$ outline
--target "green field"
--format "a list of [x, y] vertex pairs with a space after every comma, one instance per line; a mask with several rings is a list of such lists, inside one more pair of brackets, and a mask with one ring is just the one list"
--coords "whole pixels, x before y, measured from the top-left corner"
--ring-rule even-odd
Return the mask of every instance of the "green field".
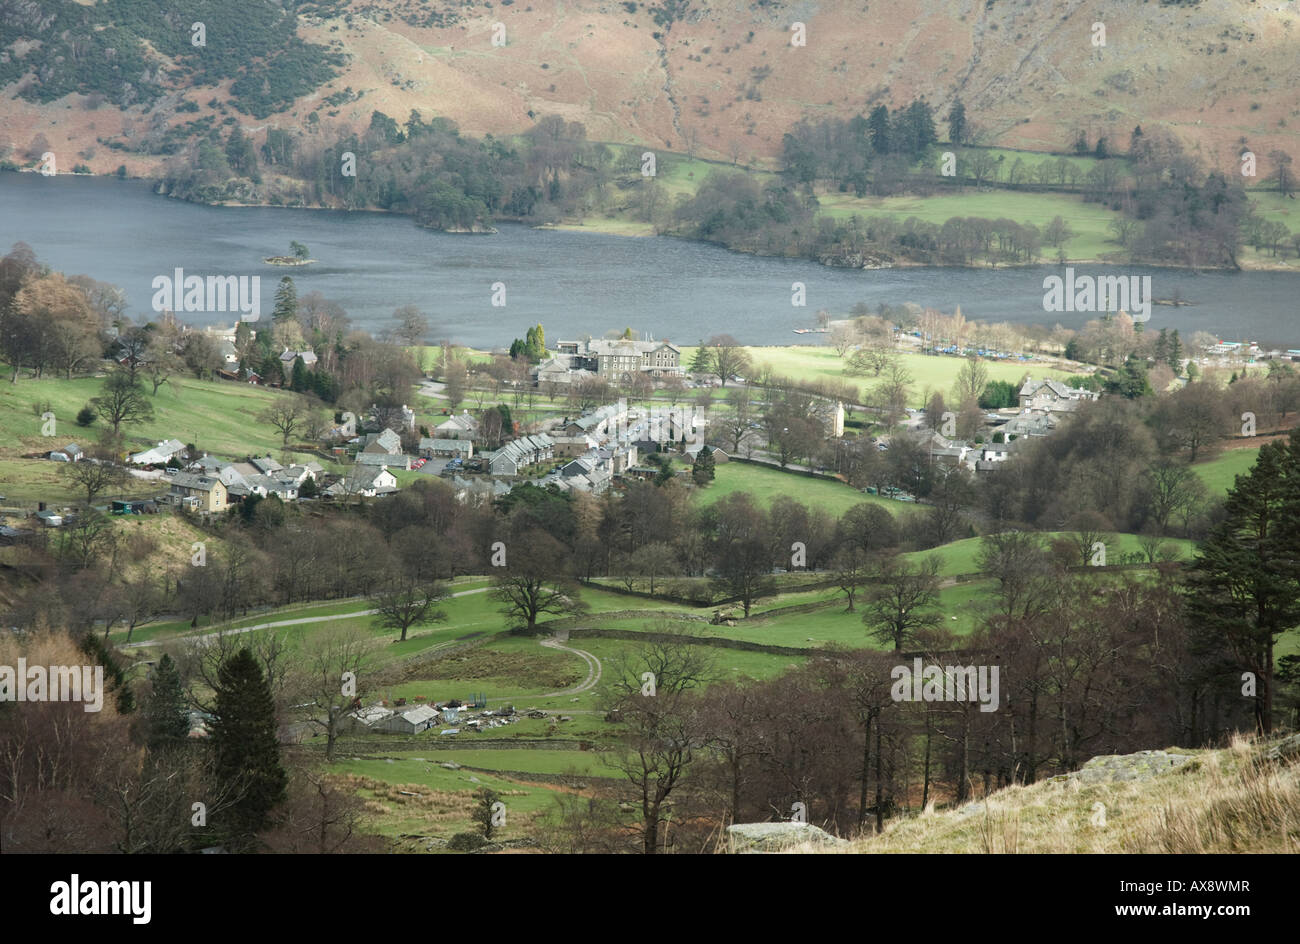
[[439, 759], [403, 758], [347, 758], [331, 766], [330, 774], [369, 778], [397, 788], [380, 790], [361, 789], [361, 795], [372, 801], [371, 813], [375, 814], [370, 830], [391, 838], [401, 835], [438, 835], [446, 839], [455, 833], [476, 831], [471, 816], [475, 791], [485, 788], [495, 790], [506, 805], [506, 822], [494, 838], [517, 840], [534, 834], [537, 824], [554, 810], [556, 792], [543, 786], [519, 783], [497, 774], [466, 769], [449, 769], [439, 766]]
[[[862, 392], [878, 382], [873, 376], [849, 376], [844, 370], [848, 355], [842, 358], [829, 346], [822, 345], [751, 346], [744, 348], [752, 363], [751, 374], [766, 363], [779, 376], [808, 380], [826, 379], [853, 383]], [[924, 406], [925, 391], [949, 392], [965, 359], [954, 356], [932, 355], [901, 351], [899, 355], [912, 377], [912, 401], [917, 407]], [[1040, 362], [1030, 361], [986, 361], [989, 379], [1017, 383], [1027, 374], [1036, 378], [1068, 378], [1079, 375]], [[696, 352], [696, 347], [682, 347], [682, 362], [688, 365]], [[729, 387], [712, 389], [714, 394], [724, 396]]]
[[895, 514], [915, 510], [915, 505], [869, 495], [841, 482], [791, 473], [774, 468], [732, 461], [715, 466], [715, 480], [705, 488], [693, 492], [706, 505], [712, 504], [735, 492], [748, 492], [762, 507], [768, 507], [774, 499], [780, 496], [789, 496], [813, 508], [820, 508], [837, 517], [855, 505], [865, 503], [878, 504]]
[[[9, 499], [71, 501], [77, 493], [67, 488], [57, 467], [44, 459], [21, 459], [25, 453], [46, 452], [75, 441], [87, 449], [96, 442], [104, 424], [100, 420], [86, 429], [75, 424], [76, 413], [101, 390], [102, 379], [86, 377], [70, 379], [48, 378], [0, 384], [0, 489]], [[252, 454], [284, 455], [278, 431], [256, 418], [279, 392], [246, 384], [179, 377], [160, 388], [156, 397], [149, 397], [155, 413], [153, 421], [123, 426], [128, 450], [139, 451], [167, 438], [175, 438], [216, 455], [237, 458]], [[43, 437], [40, 413], [47, 409], [55, 414], [55, 436]], [[153, 494], [158, 491], [156, 484], [133, 482], [125, 492], [136, 495]], [[290, 458], [331, 464], [312, 453], [290, 450]]]
[[1235, 448], [1226, 450], [1208, 461], [1199, 462], [1192, 466], [1210, 493], [1214, 495], [1223, 495], [1234, 485], [1236, 476], [1247, 474], [1255, 462], [1258, 454], [1258, 448]]
[[[970, 188], [957, 193], [923, 197], [909, 195], [886, 197], [856, 197], [850, 194], [829, 193], [819, 196], [824, 214], [839, 219], [846, 219], [855, 214], [861, 217], [892, 216], [902, 224], [909, 216], [940, 225], [952, 217], [1008, 218], [1018, 223], [1030, 222], [1041, 228], [1059, 214], [1076, 234], [1061, 245], [1068, 258], [1075, 261], [1100, 259], [1104, 254], [1124, 251], [1112, 238], [1106, 227], [1120, 215], [1096, 203], [1085, 203], [1081, 196], [1061, 193], [1039, 193], [997, 189], [986, 192]], [[1055, 259], [1056, 247], [1044, 246], [1041, 253], [1044, 259]]]

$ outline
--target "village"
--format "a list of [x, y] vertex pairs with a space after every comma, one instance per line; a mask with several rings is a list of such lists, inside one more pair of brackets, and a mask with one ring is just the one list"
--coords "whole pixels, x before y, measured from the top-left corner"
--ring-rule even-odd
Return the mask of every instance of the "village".
[[[681, 364], [681, 349], [663, 340], [589, 339], [558, 342], [518, 383], [563, 394], [593, 382], [618, 397], [575, 413], [560, 407], [520, 428], [493, 431], [493, 444], [481, 429], [481, 413], [443, 408], [433, 424], [417, 426], [416, 412], [404, 403], [398, 408], [372, 408], [361, 417], [339, 410], [312, 446], [320, 459], [283, 464], [270, 454], [221, 457], [198, 451], [176, 437], [125, 455], [122, 464], [133, 479], [157, 485], [155, 496], [111, 499], [104, 509], [114, 514], [151, 514], [166, 506], [204, 515], [223, 513], [253, 497], [291, 503], [383, 498], [399, 491], [398, 472], [436, 476], [450, 484], [458, 501], [491, 502], [523, 484], [598, 495], [627, 481], [651, 479], [661, 474], [661, 465], [648, 457], [672, 453], [692, 465], [705, 450], [717, 464], [737, 459], [786, 467], [770, 441], [759, 409], [745, 436], [723, 435], [730, 403], [706, 395], [722, 384], [713, 370], [692, 371]], [[1082, 403], [1097, 400], [1099, 391], [1051, 378], [1034, 379], [1027, 370], [1012, 405], [986, 409], [958, 435], [958, 414], [950, 410], [931, 417], [926, 406], [902, 409], [895, 423], [868, 438], [881, 453], [903, 441], [916, 447], [931, 466], [960, 467], [974, 474], [991, 472], [1026, 444], [1047, 436]], [[214, 374], [228, 382], [280, 388], [294, 370], [314, 371], [318, 356], [310, 349], [282, 351], [283, 377], [266, 378], [236, 355], [234, 328], [208, 331], [217, 339], [223, 364]], [[1256, 343], [1207, 340], [1200, 356], [1187, 362], [1222, 369], [1300, 359], [1300, 350], [1262, 350]], [[1005, 357], [1032, 365], [1024, 355], [1003, 354], [958, 344], [932, 345], [922, 333], [893, 327], [891, 347], [953, 359]], [[833, 454], [855, 405], [831, 397], [813, 396], [811, 412], [820, 419], [821, 438]], [[75, 515], [74, 507], [39, 501], [29, 514], [44, 527], [58, 527]], [[652, 397], [666, 382], [705, 393], [693, 403], [665, 403]], [[107, 461], [88, 457], [85, 447], [74, 440], [44, 454], [50, 462]], [[31, 530], [10, 512], [11, 521], [0, 521], [0, 541], [17, 542]], [[866, 485], [862, 491], [906, 502], [916, 498], [901, 487]], [[745, 405], [762, 405], [766, 391], [732, 375], [731, 390], [753, 390]], [[422, 394], [442, 388], [431, 375], [423, 377]], [[675, 472], [689, 482], [690, 466]], [[819, 463], [817, 473], [836, 473]]]

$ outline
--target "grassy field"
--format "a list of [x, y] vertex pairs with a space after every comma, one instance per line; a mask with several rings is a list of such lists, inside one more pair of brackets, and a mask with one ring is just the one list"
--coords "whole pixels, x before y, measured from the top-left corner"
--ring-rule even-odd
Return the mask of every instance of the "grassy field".
[[[1070, 260], [1095, 260], [1107, 253], [1122, 252], [1122, 248], [1112, 240], [1106, 226], [1120, 215], [1096, 203], [1085, 203], [1081, 196], [1058, 193], [1038, 193], [1004, 190], [983, 191], [970, 188], [957, 193], [931, 196], [856, 197], [850, 194], [829, 193], [819, 196], [823, 214], [843, 220], [851, 216], [892, 216], [901, 223], [911, 216], [938, 225], [953, 217], [1009, 218], [1019, 223], [1030, 222], [1041, 228], [1058, 215], [1067, 221], [1075, 235], [1063, 243], [1062, 248]], [[1055, 258], [1056, 247], [1043, 246], [1043, 259]]]
[[1196, 463], [1192, 468], [1198, 475], [1210, 493], [1216, 495], [1224, 495], [1234, 484], [1236, 476], [1248, 473], [1258, 455], [1258, 448], [1236, 448], [1226, 450], [1210, 460]]
[[[95, 443], [103, 427], [102, 420], [85, 429], [73, 422], [78, 411], [101, 390], [102, 379], [86, 377], [73, 379], [47, 378], [0, 385], [0, 491], [10, 498], [23, 500], [72, 501], [77, 493], [67, 487], [56, 465], [44, 459], [23, 459], [26, 454], [49, 451], [75, 441], [86, 448]], [[127, 448], [137, 452], [167, 438], [176, 438], [216, 455], [237, 458], [252, 454], [272, 454], [284, 462], [280, 434], [272, 427], [256, 418], [279, 392], [246, 384], [176, 378], [149, 400], [155, 412], [152, 422], [124, 425]], [[151, 495], [159, 490], [154, 483], [133, 481], [124, 493], [134, 495]], [[40, 414], [47, 409], [55, 414], [55, 436], [43, 437]], [[292, 459], [323, 461], [315, 454], [290, 450]]]
[[[848, 382], [857, 385], [860, 391], [865, 391], [878, 381], [874, 377], [850, 376], [843, 371], [848, 358], [839, 357], [831, 347], [822, 345], [751, 346], [744, 348], [754, 366], [752, 371], [764, 364], [769, 365], [777, 375], [807, 380], [825, 379]], [[959, 357], [906, 352], [899, 355], [912, 377], [912, 399], [915, 406], [923, 406], [926, 390], [950, 391], [964, 360]], [[1027, 374], [1036, 378], [1069, 378], [1072, 372], [1032, 361], [985, 361], [990, 379], [1017, 383]], [[682, 347], [682, 362], [687, 365], [694, 356], [696, 347]]]
[[399, 758], [347, 758], [334, 765], [329, 772], [367, 800], [367, 811], [372, 817], [370, 831], [392, 838], [402, 835], [437, 835], [447, 839], [454, 833], [476, 831], [472, 819], [475, 792], [482, 789], [495, 790], [506, 805], [506, 822], [494, 838], [517, 839], [534, 835], [538, 826], [555, 808], [556, 791], [537, 784], [522, 784], [497, 774], [465, 769], [448, 769], [439, 765], [447, 761], [403, 757]]
[[715, 481], [708, 486], [693, 493], [701, 503], [710, 505], [735, 492], [748, 492], [762, 507], [768, 507], [777, 496], [791, 496], [809, 506], [822, 509], [837, 517], [855, 505], [863, 503], [878, 504], [895, 514], [914, 511], [915, 505], [869, 495], [841, 482], [784, 472], [778, 469], [737, 462], [728, 462], [715, 466]]
[[[955, 541], [932, 550], [914, 552], [903, 556], [917, 561], [934, 555], [941, 559], [940, 576], [953, 576], [980, 572], [977, 559], [982, 539], [975, 537]], [[1109, 562], [1115, 563], [1120, 555], [1141, 551], [1138, 535], [1122, 533], [1115, 536], [1116, 540], [1108, 544], [1107, 553]], [[1196, 543], [1187, 539], [1167, 538], [1166, 545], [1172, 550], [1178, 550], [1180, 560], [1189, 558]], [[1043, 532], [1038, 535], [1045, 544], [1056, 538], [1066, 536], [1066, 532]]]

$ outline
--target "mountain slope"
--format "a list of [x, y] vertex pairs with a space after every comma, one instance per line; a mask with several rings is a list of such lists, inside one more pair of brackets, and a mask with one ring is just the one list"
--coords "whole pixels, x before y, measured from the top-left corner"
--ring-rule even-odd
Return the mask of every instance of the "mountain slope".
[[[1066, 149], [1080, 131], [1124, 149], [1133, 125], [1168, 127], [1215, 166], [1234, 168], [1243, 140], [1261, 156], [1275, 147], [1295, 151], [1300, 75], [1300, 13], [1295, 2], [1228, 0], [1110, 4], [1097, 0], [849, 0], [831, 3], [670, 0], [652, 4], [596, 0], [432, 3], [409, 0], [341, 0], [299, 6], [297, 58], [263, 62], [264, 47], [251, 43], [247, 60], [217, 59], [224, 42], [245, 42], [244, 34], [210, 29], [201, 54], [187, 46], [189, 24], [177, 21], [162, 50], [147, 42], [135, 101], [122, 112], [116, 85], [100, 90], [107, 102], [76, 92], [41, 101], [72, 86], [93, 93], [95, 80], [62, 73], [76, 47], [57, 37], [72, 1], [0, 0], [0, 79], [10, 79], [0, 103], [0, 143], [21, 155], [43, 134], [68, 169], [78, 160], [101, 172], [125, 163], [132, 172], [148, 173], [160, 160], [133, 152], [140, 141], [160, 142], [167, 128], [200, 121], [186, 130], [197, 133], [232, 116], [247, 132], [275, 128], [305, 131], [334, 123], [364, 127], [375, 109], [403, 121], [411, 110], [451, 117], [470, 133], [515, 134], [546, 113], [585, 123], [590, 138], [642, 144], [744, 163], [778, 155], [783, 134], [799, 117], [852, 114], [925, 95], [943, 116], [958, 94], [986, 143], [1045, 150]], [[107, 0], [90, 8], [90, 20], [130, 23], [125, 13], [155, 0]], [[302, 91], [302, 68], [316, 79], [335, 70], [337, 75], [283, 107], [286, 94]], [[806, 46], [790, 44], [795, 21], [806, 26]], [[1093, 46], [1093, 23], [1104, 23], [1106, 46]], [[125, 150], [96, 146], [96, 139], [124, 141]], [[496, 24], [504, 28], [505, 46], [492, 45]]]

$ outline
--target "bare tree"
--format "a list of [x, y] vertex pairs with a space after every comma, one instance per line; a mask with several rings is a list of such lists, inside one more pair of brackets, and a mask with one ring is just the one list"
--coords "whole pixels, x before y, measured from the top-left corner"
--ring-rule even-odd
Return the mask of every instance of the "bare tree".
[[381, 581], [370, 595], [370, 599], [376, 610], [380, 625], [386, 628], [400, 631], [400, 641], [406, 640], [408, 631], [412, 626], [427, 622], [438, 622], [446, 619], [445, 612], [434, 608], [436, 603], [446, 597], [442, 585], [437, 582], [398, 572]]
[[73, 486], [86, 493], [86, 506], [91, 506], [96, 496], [108, 491], [121, 488], [127, 479], [127, 472], [123, 467], [115, 463], [110, 456], [102, 455], [88, 455], [79, 461], [67, 463], [64, 467], [64, 474]]
[[326, 761], [333, 762], [336, 740], [342, 732], [343, 723], [356, 698], [361, 698], [368, 687], [362, 670], [368, 657], [375, 647], [374, 639], [363, 629], [353, 626], [331, 628], [314, 632], [306, 642], [295, 685], [300, 686], [301, 696], [312, 708], [308, 720], [323, 730], [326, 738]]
[[287, 448], [290, 440], [303, 426], [307, 421], [309, 411], [305, 400], [299, 396], [287, 395], [276, 398], [259, 416], [258, 419], [271, 425], [280, 432], [282, 439], [282, 447]]
[[932, 556], [919, 563], [915, 569], [896, 557], [883, 558], [871, 576], [871, 586], [867, 593], [863, 619], [871, 634], [883, 642], [893, 643], [894, 652], [901, 652], [905, 645], [915, 640], [918, 634], [940, 624], [941, 616], [937, 610], [939, 557]]
[[505, 543], [506, 562], [502, 573], [493, 580], [492, 597], [503, 604], [502, 611], [507, 618], [522, 623], [530, 631], [536, 628], [538, 617], [547, 614], [574, 614], [582, 612], [583, 608], [577, 596], [577, 586], [570, 578], [566, 564], [569, 555], [562, 544], [544, 531], [536, 529], [527, 531]]
[[715, 368], [721, 379], [721, 383], [724, 387], [731, 378], [749, 369], [750, 359], [748, 354], [735, 338], [728, 334], [711, 336], [706, 345], [710, 350]]
[[640, 836], [642, 852], [649, 855], [660, 852], [664, 844], [663, 822], [671, 807], [671, 796], [678, 789], [702, 747], [707, 730], [695, 693], [714, 679], [714, 665], [708, 652], [681, 639], [680, 632], [667, 625], [659, 627], [651, 640], [620, 659], [615, 670], [608, 707], [617, 714], [624, 731], [620, 748], [610, 752], [607, 762], [624, 776], [631, 789], [631, 798], [641, 812]]

